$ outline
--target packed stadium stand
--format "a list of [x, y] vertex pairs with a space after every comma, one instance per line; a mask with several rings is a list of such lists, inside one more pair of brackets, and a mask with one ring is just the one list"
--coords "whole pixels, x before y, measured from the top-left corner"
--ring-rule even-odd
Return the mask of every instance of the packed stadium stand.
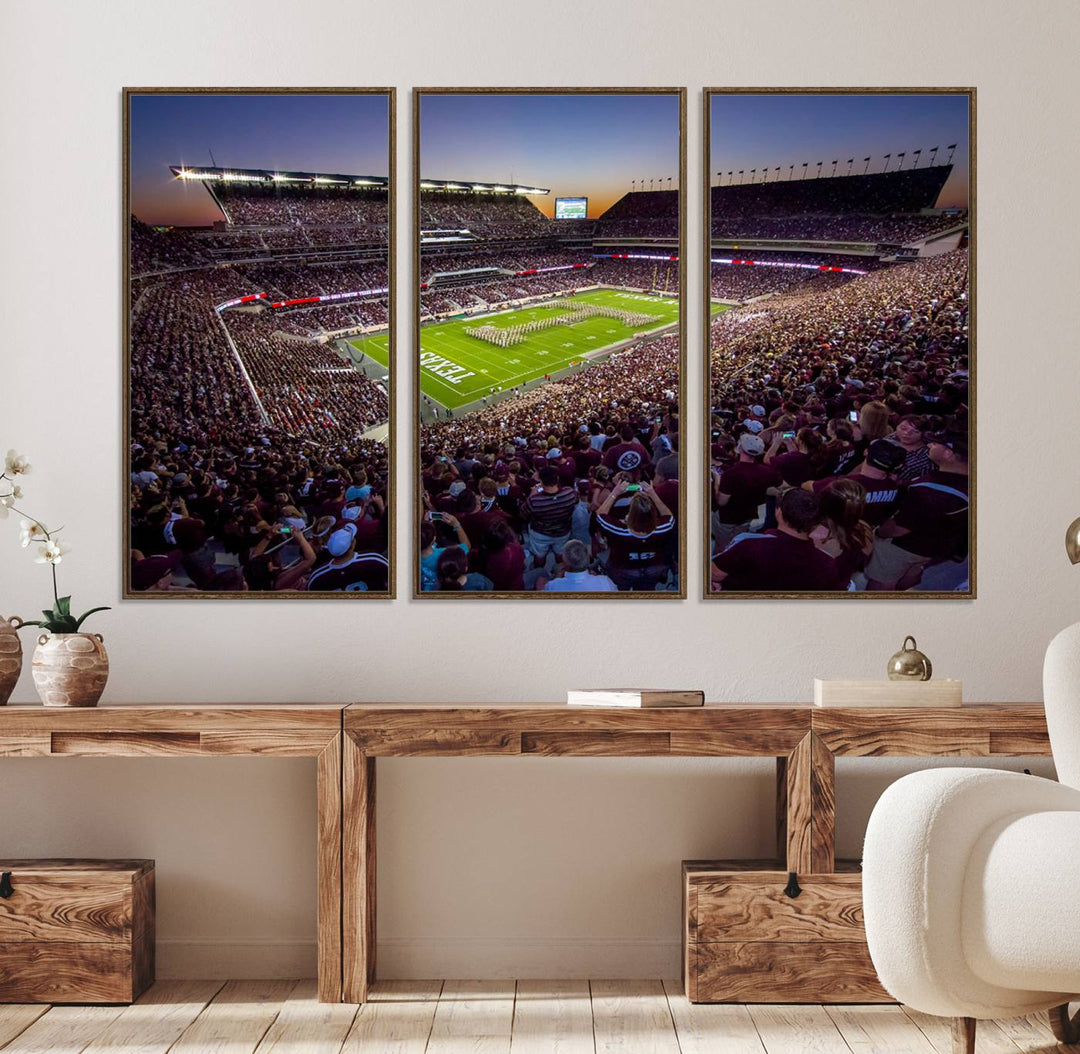
[[[711, 290], [723, 309], [711, 325], [713, 589], [720, 591], [948, 590], [962, 587], [967, 571], [966, 465], [968, 381], [966, 212], [934, 208], [951, 168], [943, 165], [905, 172], [713, 188]], [[440, 415], [422, 426], [420, 455], [425, 507], [420, 526], [420, 587], [429, 590], [662, 590], [678, 584], [679, 336], [673, 333], [643, 340], [565, 376], [503, 392], [466, 415]], [[421, 300], [424, 319], [570, 293], [596, 284], [643, 291], [678, 291], [678, 193], [634, 189], [586, 227], [541, 221], [518, 201], [503, 211], [494, 197], [458, 213], [460, 242], [426, 225], [452, 216], [434, 205], [425, 214]], [[772, 545], [786, 507], [788, 523], [804, 527], [811, 555], [757, 571], [754, 538]], [[747, 495], [745, 477], [770, 482]]]
[[357, 372], [331, 339], [331, 334], [385, 329], [389, 318], [388, 191], [386, 179], [177, 167], [173, 176], [202, 183], [222, 214], [210, 229], [157, 228], [130, 218], [131, 521], [132, 584], [135, 591], [385, 591], [388, 587], [388, 455], [379, 434], [389, 417], [388, 381]]
[[[424, 591], [661, 591], [679, 588], [680, 340], [676, 327], [667, 331], [633, 340], [560, 374], [499, 390], [466, 412], [451, 412], [423, 394], [420, 456], [425, 510], [420, 523], [419, 583]], [[465, 313], [482, 314], [541, 302], [573, 304], [569, 298], [597, 286], [675, 298], [679, 295], [679, 193], [642, 192], [624, 196], [597, 219], [550, 220], [525, 196], [421, 185], [421, 320], [431, 322]], [[644, 296], [625, 304], [648, 314]]]
[[952, 165], [900, 171], [738, 184], [729, 181], [711, 189], [711, 292], [733, 308], [713, 318], [710, 336], [712, 589], [722, 592], [963, 590], [967, 586], [969, 533], [968, 217], [966, 210], [936, 208]]

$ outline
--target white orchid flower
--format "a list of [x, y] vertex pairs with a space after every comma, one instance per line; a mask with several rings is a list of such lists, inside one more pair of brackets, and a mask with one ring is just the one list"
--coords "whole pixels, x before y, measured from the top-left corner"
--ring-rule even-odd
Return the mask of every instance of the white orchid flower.
[[25, 455], [18, 454], [14, 449], [9, 449], [6, 456], [4, 466], [5, 474], [12, 476], [23, 474], [28, 474], [32, 471], [32, 467], [28, 459]]
[[27, 548], [32, 542], [45, 542], [47, 539], [47, 528], [37, 521], [22, 519], [20, 522], [20, 544], [23, 548]]
[[36, 563], [46, 563], [54, 565], [59, 564], [62, 560], [63, 555], [70, 551], [70, 547], [68, 543], [53, 539], [40, 546], [39, 554], [35, 559]]

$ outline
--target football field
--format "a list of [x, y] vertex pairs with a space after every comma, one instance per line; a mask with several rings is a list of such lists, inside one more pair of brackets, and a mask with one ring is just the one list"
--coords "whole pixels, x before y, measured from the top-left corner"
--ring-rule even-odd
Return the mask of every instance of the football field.
[[[424, 394], [442, 406], [457, 409], [490, 394], [493, 387], [508, 389], [580, 362], [639, 333], [657, 331], [678, 322], [679, 300], [604, 288], [574, 295], [558, 307], [537, 306], [431, 324], [421, 329], [421, 389]], [[521, 342], [504, 348], [467, 334], [464, 330], [486, 326], [503, 329], [537, 319], [548, 319], [582, 304], [593, 304], [654, 316], [654, 321], [629, 327], [618, 319], [596, 316], [565, 325], [557, 325], [525, 335]], [[352, 339], [351, 345], [383, 364], [387, 364], [387, 334]]]

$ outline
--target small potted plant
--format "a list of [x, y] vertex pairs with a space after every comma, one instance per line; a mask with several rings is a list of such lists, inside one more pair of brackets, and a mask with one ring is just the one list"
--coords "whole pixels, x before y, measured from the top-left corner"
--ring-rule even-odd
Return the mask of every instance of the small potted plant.
[[[109, 664], [101, 635], [81, 632], [82, 625], [90, 615], [109, 608], [96, 606], [77, 618], [71, 612], [71, 597], [58, 595], [57, 567], [71, 547], [57, 536], [62, 528], [49, 529], [40, 520], [25, 513], [14, 505], [24, 496], [17, 479], [32, 471], [26, 456], [9, 449], [0, 478], [0, 519], [7, 518], [10, 512], [20, 513], [20, 544], [24, 549], [35, 543], [38, 548], [35, 562], [48, 565], [51, 570], [54, 602], [51, 609], [45, 609], [41, 620], [20, 622], [20, 625], [39, 627], [45, 631], [39, 637], [32, 661], [32, 673], [38, 695], [46, 706], [94, 707], [100, 698], [108, 678]], [[0, 629], [0, 663], [7, 656], [2, 646], [8, 637]], [[17, 656], [21, 664], [21, 646]]]

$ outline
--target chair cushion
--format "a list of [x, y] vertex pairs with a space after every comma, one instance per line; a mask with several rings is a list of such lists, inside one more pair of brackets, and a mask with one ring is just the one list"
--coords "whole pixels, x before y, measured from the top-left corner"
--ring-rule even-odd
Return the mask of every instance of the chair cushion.
[[[979, 959], [986, 976], [976, 972], [968, 961], [964, 941], [964, 901], [966, 877], [972, 854], [988, 829], [1002, 821], [1042, 812], [1080, 811], [1080, 793], [1047, 780], [1015, 773], [972, 769], [937, 769], [907, 775], [888, 788], [876, 805], [867, 828], [863, 864], [863, 902], [869, 950], [881, 982], [892, 996], [920, 1011], [941, 1016], [1002, 1017], [1020, 1015], [1062, 1003], [1073, 987], [1024, 989], [997, 982], [987, 954]], [[1074, 860], [1067, 871], [1080, 886], [1080, 862]], [[1046, 912], [1048, 906], [1036, 903], [1022, 906], [1033, 913]]]
[[963, 946], [965, 958], [973, 971], [989, 983], [1023, 990], [1080, 993], [1080, 811], [1055, 811], [1008, 817], [988, 826], [971, 853], [963, 888]]

